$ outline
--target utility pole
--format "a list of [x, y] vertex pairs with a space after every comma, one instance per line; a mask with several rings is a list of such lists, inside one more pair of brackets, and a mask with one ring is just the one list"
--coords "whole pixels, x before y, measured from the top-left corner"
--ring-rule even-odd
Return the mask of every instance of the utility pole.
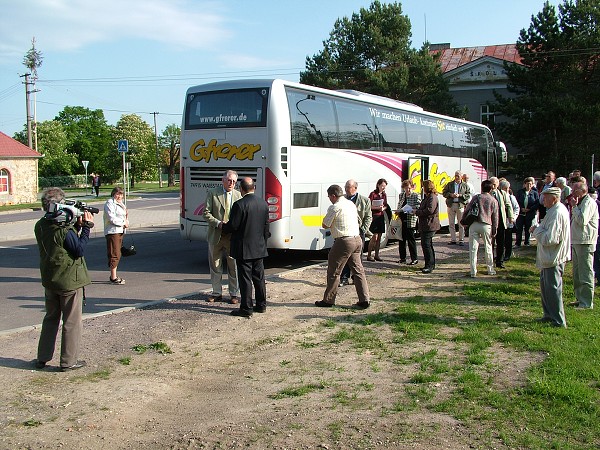
[[29, 148], [33, 149], [32, 144], [32, 124], [30, 110], [30, 93], [29, 86], [30, 84], [29, 79], [30, 73], [27, 73], [21, 76], [25, 78], [25, 79], [26, 104], [27, 133], [28, 143]]
[[159, 188], [162, 188], [162, 178], [160, 160], [159, 151], [158, 140], [157, 125], [157, 121], [156, 116], [160, 113], [156, 112], [153, 112], [154, 120], [155, 138], [156, 152], [157, 162], [157, 166], [159, 181]]

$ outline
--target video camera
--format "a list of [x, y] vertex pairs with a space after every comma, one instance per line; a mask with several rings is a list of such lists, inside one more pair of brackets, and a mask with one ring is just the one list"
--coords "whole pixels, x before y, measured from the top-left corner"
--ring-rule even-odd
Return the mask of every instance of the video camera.
[[[99, 209], [94, 207], [88, 206], [85, 202], [72, 200], [65, 200], [61, 203], [51, 203], [45, 216], [45, 218], [53, 221], [59, 224], [70, 225], [76, 222], [77, 218], [83, 216], [86, 211], [90, 212], [91, 214], [95, 214], [99, 213]], [[93, 222], [86, 221], [84, 225], [90, 228], [94, 226]]]

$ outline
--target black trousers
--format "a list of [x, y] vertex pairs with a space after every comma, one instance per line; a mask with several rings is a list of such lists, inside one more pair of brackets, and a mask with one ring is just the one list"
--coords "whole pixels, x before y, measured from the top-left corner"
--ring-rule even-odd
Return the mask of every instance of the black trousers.
[[495, 261], [497, 266], [503, 264], [503, 261], [505, 249], [505, 242], [506, 232], [505, 234], [506, 229], [503, 224], [504, 223], [499, 222], [499, 223], [495, 239], [495, 250], [496, 256]]
[[505, 233], [504, 252], [503, 259], [506, 260], [510, 259], [512, 255], [513, 241], [513, 235], [515, 230], [514, 226], [513, 228], [509, 228], [505, 229]]
[[520, 246], [522, 241], [523, 235], [523, 231], [525, 235], [524, 241], [525, 245], [529, 245], [530, 237], [530, 229], [535, 215], [528, 216], [526, 215], [519, 215], [516, 220], [515, 226], [516, 232], [515, 245]]
[[399, 252], [400, 260], [405, 261], [407, 254], [406, 247], [408, 246], [409, 253], [412, 261], [417, 261], [417, 249], [415, 237], [415, 228], [408, 228], [405, 221], [403, 222], [402, 233], [403, 240], [399, 242]]
[[236, 259], [237, 270], [238, 274], [238, 281], [240, 292], [240, 309], [248, 312], [252, 312], [253, 308], [252, 289], [254, 285], [256, 305], [258, 307], [266, 307], [266, 285], [264, 275], [264, 267], [263, 258], [245, 260]]
[[421, 246], [424, 258], [425, 268], [434, 269], [435, 267], [435, 253], [433, 245], [433, 238], [435, 234], [435, 231], [423, 231], [421, 234]]

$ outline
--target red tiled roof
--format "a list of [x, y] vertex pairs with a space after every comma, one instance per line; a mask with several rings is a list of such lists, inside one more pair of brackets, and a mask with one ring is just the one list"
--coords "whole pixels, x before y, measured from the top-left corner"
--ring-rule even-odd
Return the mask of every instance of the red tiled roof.
[[0, 132], [0, 157], [41, 157], [42, 155], [25, 145], [20, 142], [13, 139], [4, 133]]
[[516, 48], [515, 44], [505, 44], [502, 45], [456, 48], [450, 48], [433, 51], [433, 53], [441, 53], [440, 62], [443, 72], [445, 73], [467, 64], [483, 57], [487, 56], [510, 62], [521, 64], [521, 58]]

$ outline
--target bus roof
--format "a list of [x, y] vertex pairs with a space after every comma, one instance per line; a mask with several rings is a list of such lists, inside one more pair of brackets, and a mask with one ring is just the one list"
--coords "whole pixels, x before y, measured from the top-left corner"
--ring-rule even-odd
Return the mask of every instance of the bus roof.
[[424, 113], [432, 117], [446, 120], [455, 121], [477, 127], [484, 128], [491, 134], [491, 132], [488, 127], [480, 123], [473, 122], [463, 119], [436, 113], [426, 110], [419, 106], [412, 103], [400, 101], [385, 97], [354, 90], [332, 90], [281, 79], [274, 78], [272, 79], [244, 79], [221, 81], [193, 86], [187, 89], [187, 94], [201, 92], [205, 92], [217, 90], [269, 87], [278, 85], [287, 86], [294, 88], [347, 99], [359, 100], [376, 105], [399, 109], [407, 111]]

